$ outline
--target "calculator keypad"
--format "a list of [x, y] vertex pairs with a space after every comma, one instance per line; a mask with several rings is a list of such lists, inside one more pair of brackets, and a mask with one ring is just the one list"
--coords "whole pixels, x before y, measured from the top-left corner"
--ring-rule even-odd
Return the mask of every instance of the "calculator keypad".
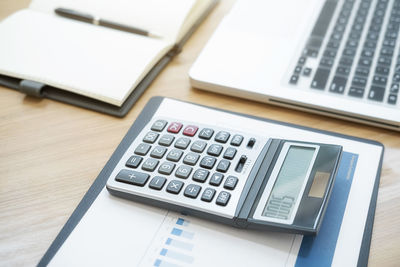
[[[146, 195], [150, 198], [164, 199], [170, 202], [179, 199], [178, 203], [196, 208], [196, 205], [207, 205], [214, 205], [220, 209], [226, 209], [233, 200], [237, 202], [252, 166], [261, 150], [262, 144], [269, 138], [256, 138], [250, 134], [245, 134], [210, 126], [171, 120], [162, 118], [153, 120], [144, 129], [125, 154], [123, 165], [119, 164], [119, 172], [114, 171], [115, 185], [126, 184], [124, 192], [128, 191], [126, 186], [133, 186], [128, 189], [141, 195]], [[245, 170], [237, 171], [235, 166], [239, 165], [241, 157], [252, 158]], [[258, 140], [262, 141], [256, 149], [252, 148]], [[232, 203], [232, 211], [237, 203]], [[249, 149], [248, 142], [253, 143]]]

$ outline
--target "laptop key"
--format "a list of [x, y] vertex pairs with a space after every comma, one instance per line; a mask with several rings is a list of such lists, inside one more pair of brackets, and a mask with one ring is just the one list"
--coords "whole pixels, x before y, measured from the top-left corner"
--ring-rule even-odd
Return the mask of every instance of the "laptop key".
[[364, 89], [355, 87], [351, 87], [349, 90], [349, 91], [348, 95], [354, 97], [362, 98], [364, 94]]
[[396, 104], [397, 100], [397, 95], [395, 94], [390, 94], [388, 98], [388, 103], [390, 104], [394, 104], [392, 105]]
[[324, 90], [326, 86], [327, 81], [329, 77], [330, 71], [329, 69], [318, 68], [311, 84], [311, 88], [322, 90]]
[[347, 78], [339, 76], [335, 76], [333, 79], [333, 80], [329, 89], [330, 92], [338, 93], [343, 94], [344, 92], [347, 81]]
[[371, 86], [368, 96], [368, 99], [376, 101], [380, 101], [381, 102], [383, 100], [385, 89], [384, 87], [376, 86], [372, 85], [374, 86]]

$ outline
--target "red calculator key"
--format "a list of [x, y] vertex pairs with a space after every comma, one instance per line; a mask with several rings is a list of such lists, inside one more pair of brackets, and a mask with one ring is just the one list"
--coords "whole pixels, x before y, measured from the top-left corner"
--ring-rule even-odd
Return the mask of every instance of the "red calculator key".
[[190, 136], [194, 136], [196, 133], [198, 129], [198, 127], [191, 125], [187, 126], [186, 126], [183, 132], [184, 135]]
[[178, 133], [181, 129], [183, 125], [183, 124], [176, 122], [172, 122], [169, 126], [167, 131], [173, 133]]

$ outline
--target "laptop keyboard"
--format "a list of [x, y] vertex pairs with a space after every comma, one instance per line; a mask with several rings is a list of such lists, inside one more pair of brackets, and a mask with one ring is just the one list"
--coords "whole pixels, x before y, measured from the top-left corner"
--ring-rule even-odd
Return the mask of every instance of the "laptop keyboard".
[[[314, 90], [325, 91], [333, 94], [342, 95], [357, 99], [366, 99], [376, 102], [386, 103], [390, 106], [397, 105], [400, 80], [400, 53], [395, 53], [398, 48], [398, 38], [400, 23], [400, 0], [346, 0], [342, 1], [334, 0], [326, 0], [322, 8], [315, 24], [290, 78], [289, 83], [293, 85], [299, 85], [302, 79], [309, 82], [308, 87]], [[338, 15], [334, 18], [335, 10], [339, 8]], [[312, 64], [308, 64], [309, 61], [317, 61]]]

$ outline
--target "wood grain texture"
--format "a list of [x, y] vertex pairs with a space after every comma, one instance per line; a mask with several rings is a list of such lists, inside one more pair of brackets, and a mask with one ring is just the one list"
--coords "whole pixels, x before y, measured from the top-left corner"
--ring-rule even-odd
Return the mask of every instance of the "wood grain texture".
[[[400, 266], [400, 134], [395, 132], [264, 104], [197, 90], [190, 87], [187, 73], [191, 65], [222, 18], [232, 5], [233, 0], [226, 0], [221, 2], [185, 45], [182, 53], [177, 56], [157, 78], [125, 118], [121, 119], [45, 99], [41, 100], [25, 96], [18, 92], [0, 87], [0, 266], [26, 266], [35, 265], [43, 255], [125, 134], [148, 100], [153, 96], [159, 95], [282, 121], [355, 136], [377, 140], [385, 145], [385, 153], [369, 261], [369, 266]], [[0, 0], [0, 20], [17, 10], [28, 6], [29, 0]]]

